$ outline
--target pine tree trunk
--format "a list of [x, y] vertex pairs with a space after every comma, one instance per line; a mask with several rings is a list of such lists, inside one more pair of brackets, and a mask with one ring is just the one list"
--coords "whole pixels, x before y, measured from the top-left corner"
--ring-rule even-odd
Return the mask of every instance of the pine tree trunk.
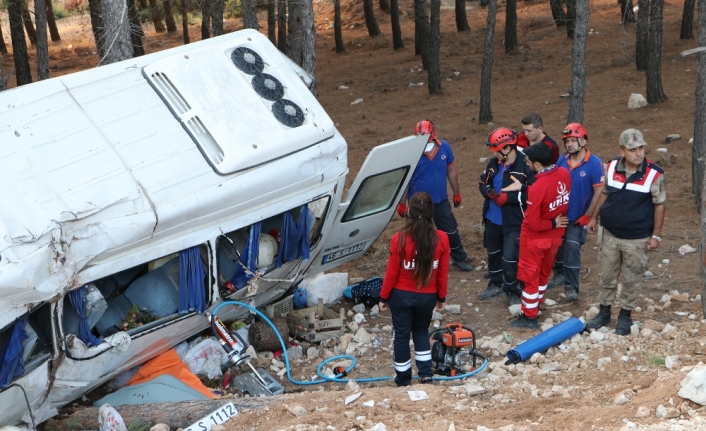
[[[189, 401], [173, 403], [126, 405], [115, 406], [116, 411], [120, 414], [124, 422], [128, 424], [147, 424], [164, 423], [171, 429], [185, 428], [192, 424], [196, 418], [203, 417], [226, 404], [228, 400], [219, 400]], [[77, 406], [68, 417], [56, 416], [45, 423], [47, 430], [64, 430], [75, 429], [96, 430], [100, 428], [98, 423], [99, 407], [87, 407]], [[274, 408], [282, 403], [278, 397], [258, 397], [244, 398], [240, 397], [231, 400], [239, 413], [256, 410], [263, 410], [269, 407]]]
[[211, 32], [211, 23], [213, 11], [213, 4], [215, 0], [200, 0], [202, 15], [201, 32], [202, 36], [202, 40], [205, 39], [210, 38]]
[[[701, 197], [702, 201], [701, 210], [701, 230], [702, 234], [701, 241], [701, 294], [702, 319], [706, 318], [706, 208], [704, 208], [706, 205], [706, 178], [705, 176], [702, 184]], [[700, 3], [704, 1], [700, 0]]]
[[566, 26], [567, 34], [567, 38], [573, 38], [575, 26], [576, 16], [576, 0], [567, 0]]
[[163, 0], [163, 4], [164, 14], [166, 27], [168, 33], [172, 33], [177, 31], [177, 27], [174, 18], [172, 4], [172, 0]]
[[426, 0], [414, 0], [415, 22], [415, 55], [422, 55], [423, 67], [426, 71], [426, 65], [424, 65], [423, 46], [424, 45], [423, 40], [427, 37], [428, 29], [428, 19], [426, 9]]
[[428, 74], [428, 89], [430, 94], [440, 94], [442, 91], [441, 84], [439, 50], [440, 50], [440, 0], [430, 0], [430, 15], [429, 34], [426, 40], [427, 47], [426, 52], [427, 56]]
[[426, 63], [427, 56], [424, 51], [426, 46], [425, 41], [428, 36], [429, 30], [429, 23], [426, 6], [426, 0], [414, 0], [415, 18], [415, 55], [421, 55], [423, 68], [425, 70], [429, 69]]
[[7, 53], [7, 47], [3, 37], [1, 25], [0, 28], [0, 53]]
[[667, 97], [663, 90], [661, 78], [661, 63], [662, 41], [663, 8], [664, 0], [651, 0], [649, 24], [648, 47], [648, 54], [646, 74], [646, 98], [648, 103], [660, 103], [666, 101]]
[[340, 0], [334, 0], [334, 28], [335, 40], [336, 52], [340, 53], [345, 51], [345, 46], [343, 42], [342, 35], [341, 10]]
[[300, 0], [288, 0], [287, 9], [288, 9], [287, 22], [288, 35], [287, 56], [296, 63], [301, 66], [303, 61], [302, 55], [303, 51], [303, 33], [301, 19], [301, 8]]
[[518, 45], [517, 34], [517, 0], [506, 0], [506, 11], [505, 34], [505, 53], [508, 54], [516, 50]]
[[[313, 0], [303, 0], [301, 15], [302, 19], [302, 31], [304, 36], [303, 51], [303, 59], [302, 68], [310, 75], [315, 78], [316, 76], [316, 34], [315, 21], [313, 7]], [[316, 95], [316, 82], [315, 79], [309, 89], [315, 97]]]
[[104, 25], [105, 41], [105, 56], [100, 60], [100, 65], [109, 64], [128, 59], [133, 57], [133, 48], [130, 33], [130, 24], [128, 15], [127, 4], [124, 0], [102, 0], [101, 5]]
[[281, 52], [286, 53], [287, 51], [287, 0], [277, 0], [277, 7], [278, 29], [278, 38], [277, 47]]
[[466, 7], [466, 0], [455, 0], [455, 19], [456, 23], [457, 31], [462, 31], [471, 30], [467, 20]]
[[256, 0], [241, 0], [242, 13], [243, 17], [243, 24], [244, 28], [248, 28], [258, 30], [259, 26], [257, 15]]
[[56, 23], [53, 9], [53, 5], [51, 1], [46, 1], [47, 15], [47, 19], [50, 35], [50, 37], [53, 42], [57, 42], [61, 40], [58, 30], [58, 28]]
[[31, 44], [35, 45], [37, 41], [37, 36], [28, 7], [27, 2], [26, 4], [23, 0], [22, 5], [22, 9], [21, 11], [26, 31]]
[[161, 15], [159, 10], [158, 5], [156, 0], [149, 0], [150, 9], [150, 13], [151, 19], [154, 25], [154, 28], [157, 33], [165, 32], [167, 30], [161, 20]]
[[550, 0], [550, 7], [553, 19], [557, 27], [566, 25], [566, 15], [563, 9], [562, 4], [562, 0]]
[[391, 4], [391, 23], [393, 39], [393, 49], [404, 49], [404, 43], [402, 37], [400, 22], [399, 7], [399, 0], [390, 0]]
[[276, 46], [276, 9], [275, 0], [267, 0], [267, 23], [268, 37], [272, 44]]
[[190, 42], [188, 24], [188, 14], [186, 0], [181, 0], [182, 19], [182, 23], [183, 43], [188, 45]]
[[45, 0], [34, 0], [35, 12], [35, 16], [37, 27], [37, 42], [36, 46], [37, 56], [37, 70], [38, 80], [44, 80], [49, 78], [49, 63], [48, 44], [47, 25], [46, 21], [47, 13], [45, 5]]
[[363, 0], [363, 6], [366, 26], [370, 37], [375, 37], [381, 34], [375, 18], [373, 0]]
[[[91, 22], [92, 30], [97, 51], [99, 58], [103, 58], [105, 54], [105, 48], [104, 25], [102, 18], [101, 1], [99, 0], [88, 0], [89, 11]], [[52, 3], [48, 0], [47, 3]]]
[[379, 0], [379, 6], [380, 10], [387, 12], [391, 11], [391, 4], [390, 0]]
[[212, 18], [213, 34], [214, 37], [224, 34], [223, 21], [225, 9], [225, 0], [213, 0], [211, 13]]
[[587, 27], [589, 16], [589, 0], [576, 0], [576, 18], [572, 52], [572, 79], [571, 94], [569, 102], [569, 111], [567, 121], [570, 123], [574, 122], [583, 123], [584, 99], [586, 80], [586, 49]]
[[133, 50], [133, 57], [145, 55], [144, 45], [141, 38], [145, 35], [138, 17], [134, 0], [127, 0], [128, 16], [131, 24], [130, 29], [130, 37]]
[[22, 0], [8, 0], [7, 5], [12, 43], [13, 58], [15, 65], [15, 70], [17, 86], [28, 84], [32, 82], [31, 71], [29, 63], [27, 47], [25, 39], [24, 26], [22, 14], [22, 8], [21, 4]]
[[480, 102], [479, 123], [487, 123], [492, 122], [493, 118], [491, 106], [491, 83], [493, 56], [493, 43], [497, 9], [497, 0], [490, 0], [488, 7], [484, 47], [484, 51], [481, 74]]
[[[7, 90], [7, 83], [10, 77], [9, 75], [6, 79], [3, 75], [2, 68], [1, 66], [0, 69], [0, 92], [3, 91]], [[12, 69], [10, 69], [10, 76], [12, 72]]]
[[632, 0], [619, 0], [621, 7], [621, 21], [624, 23], [632, 23], [636, 22], [635, 15], [633, 11], [633, 4]]
[[636, 53], [635, 57], [636, 61], [636, 67], [638, 71], [645, 71], [647, 66], [647, 45], [648, 33], [649, 11], [649, 0], [638, 0], [638, 12], [636, 30]]
[[[694, 133], [694, 139], [692, 147], [692, 188], [696, 209], [701, 212], [703, 229], [703, 217], [706, 216], [706, 211], [703, 210], [703, 206], [706, 202], [702, 195], [706, 192], [703, 181], [706, 181], [706, 50], [695, 54], [698, 58], [697, 78], [695, 92]], [[706, 1], [702, 0], [698, 4], [698, 47], [706, 47]], [[705, 296], [702, 292], [702, 305], [706, 304], [704, 301]], [[705, 250], [702, 238], [702, 257]], [[702, 229], [702, 237], [705, 235]]]
[[680, 35], [680, 39], [694, 39], [693, 30], [693, 22], [694, 16], [695, 0], [685, 0], [684, 5], [681, 24]]

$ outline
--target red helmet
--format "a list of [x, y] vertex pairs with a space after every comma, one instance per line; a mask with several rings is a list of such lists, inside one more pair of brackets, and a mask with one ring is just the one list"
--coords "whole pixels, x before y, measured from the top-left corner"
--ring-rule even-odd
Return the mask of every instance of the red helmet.
[[562, 131], [562, 139], [566, 139], [571, 137], [588, 139], [586, 130], [582, 124], [578, 123], [569, 123]]
[[422, 120], [415, 125], [414, 130], [415, 135], [430, 135], [428, 142], [436, 140], [436, 134], [435, 127], [430, 120]]
[[508, 128], [502, 127], [496, 129], [489, 134], [486, 144], [490, 149], [492, 151], [500, 151], [507, 145], [516, 145], [518, 136], [514, 130]]

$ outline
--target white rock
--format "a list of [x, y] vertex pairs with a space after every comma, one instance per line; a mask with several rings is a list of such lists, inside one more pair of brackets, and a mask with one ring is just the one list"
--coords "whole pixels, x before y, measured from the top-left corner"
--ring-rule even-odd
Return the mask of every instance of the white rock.
[[627, 389], [617, 394], [614, 399], [614, 404], [617, 405], [623, 405], [629, 403], [631, 398], [636, 394], [631, 389]]
[[444, 309], [447, 313], [456, 315], [461, 314], [461, 306], [457, 304], [447, 304], [449, 305], [445, 305]]
[[663, 147], [660, 147], [655, 149], [655, 151], [658, 153], [667, 153], [668, 151], [668, 149]]
[[354, 379], [349, 379], [348, 383], [346, 385], [346, 389], [350, 391], [355, 393], [360, 391], [360, 387]]
[[357, 313], [354, 317], [354, 321], [359, 325], [363, 322], [366, 321], [365, 316], [361, 313]]
[[464, 393], [469, 396], [473, 396], [483, 394], [487, 392], [486, 388], [480, 385], [476, 384], [466, 384], [461, 386], [453, 386], [448, 388], [447, 392], [455, 395]]
[[443, 320], [443, 316], [442, 314], [435, 311], [432, 314], [432, 320]]
[[508, 307], [511, 316], [518, 316], [521, 314], [522, 314], [521, 304], [515, 304]]
[[669, 369], [673, 369], [678, 363], [679, 361], [679, 357], [677, 356], [671, 355], [673, 356], [669, 356], [665, 357], [665, 367]]
[[681, 388], [678, 394], [680, 397], [685, 398], [702, 405], [706, 405], [706, 365], [700, 364], [690, 371], [680, 383]]
[[644, 96], [638, 93], [634, 93], [630, 95], [628, 103], [628, 108], [630, 109], [634, 109], [641, 108], [647, 106], [647, 101]]
[[361, 313], [365, 312], [366, 308], [364, 304], [360, 303], [361, 304], [356, 304], [356, 305], [352, 307], [352, 310], [357, 313]]
[[592, 332], [591, 331], [590, 338], [592, 340], [598, 342], [603, 341], [605, 337], [603, 333], [596, 331]]
[[308, 414], [308, 412], [303, 406], [299, 405], [289, 406], [285, 405], [285, 409], [286, 408], [288, 412], [297, 417], [302, 417]]
[[553, 306], [557, 304], [557, 302], [549, 298], [545, 298], [544, 300], [544, 304], [547, 306]]
[[373, 400], [369, 400], [362, 403], [362, 405], [366, 407], [374, 407], [375, 405], [375, 401]]
[[363, 328], [359, 328], [356, 333], [354, 339], [357, 342], [361, 344], [366, 344], [370, 343], [372, 339], [370, 334]]
[[679, 140], [681, 139], [681, 135], [677, 134], [669, 134], [665, 139], [665, 143], [670, 143], [674, 141]]
[[355, 105], [363, 102], [363, 98], [359, 98], [357, 99], [352, 102], [351, 101], [351, 105]]
[[380, 311], [379, 312], [379, 307], [377, 304], [373, 306], [370, 312], [370, 316], [372, 317], [376, 317], [378, 316]]
[[357, 392], [345, 398], [345, 402], [344, 400], [345, 405], [348, 405], [358, 399], [362, 394], [362, 392]]
[[598, 368], [602, 368], [608, 363], [612, 362], [612, 361], [611, 357], [602, 357], [604, 358], [599, 358], [597, 362], [597, 366]]
[[346, 90], [350, 87], [344, 86], [346, 85], [342, 85], [337, 88], [340, 90]]
[[307, 357], [310, 358], [318, 358], [320, 353], [318, 348], [314, 347], [311, 347], [307, 349]]
[[354, 321], [347, 323], [348, 328], [354, 333], [359, 329], [359, 324]]
[[372, 427], [367, 430], [368, 431], [387, 431], [387, 429], [383, 422], [379, 423], [378, 423]]
[[593, 306], [591, 307], [590, 307], [588, 311], [586, 311], [585, 317], [587, 321], [591, 320], [596, 317], [599, 313], [599, 309], [597, 307]]
[[663, 258], [662, 263], [666, 265], [670, 263], [670, 260], [668, 259], [664, 259]]
[[657, 407], [656, 412], [656, 416], [662, 418], [675, 418], [680, 416], [679, 412], [673, 407], [665, 407], [661, 404]]

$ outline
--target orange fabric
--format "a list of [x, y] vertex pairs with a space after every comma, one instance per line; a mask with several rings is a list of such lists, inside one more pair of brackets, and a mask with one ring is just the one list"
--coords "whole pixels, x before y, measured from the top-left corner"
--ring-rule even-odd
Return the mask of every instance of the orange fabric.
[[215, 397], [211, 392], [200, 380], [195, 374], [191, 372], [187, 365], [183, 362], [174, 349], [170, 350], [156, 357], [144, 364], [132, 378], [128, 381], [127, 386], [147, 382], [161, 375], [167, 374], [177, 378], [193, 389], [212, 399]]

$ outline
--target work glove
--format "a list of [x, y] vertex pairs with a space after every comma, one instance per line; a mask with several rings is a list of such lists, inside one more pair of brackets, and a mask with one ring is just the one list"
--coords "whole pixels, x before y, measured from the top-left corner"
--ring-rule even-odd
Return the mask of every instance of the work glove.
[[490, 188], [489, 190], [488, 188], [487, 194], [488, 198], [493, 199], [493, 200], [497, 198], [499, 194], [494, 188]]
[[586, 215], [583, 215], [576, 220], [575, 224], [581, 227], [583, 227], [587, 225], [590, 222], [591, 218]]
[[406, 217], [407, 210], [407, 206], [405, 204], [401, 203], [397, 205], [397, 213], [398, 213], [400, 217]]
[[508, 198], [507, 193], [501, 192], [503, 193], [498, 194], [498, 196], [497, 197], [493, 199], [496, 204], [497, 205], [501, 207], [502, 206], [507, 203]]
[[462, 201], [461, 195], [459, 194], [454, 194], [453, 197], [454, 207], [457, 208], [461, 205]]

